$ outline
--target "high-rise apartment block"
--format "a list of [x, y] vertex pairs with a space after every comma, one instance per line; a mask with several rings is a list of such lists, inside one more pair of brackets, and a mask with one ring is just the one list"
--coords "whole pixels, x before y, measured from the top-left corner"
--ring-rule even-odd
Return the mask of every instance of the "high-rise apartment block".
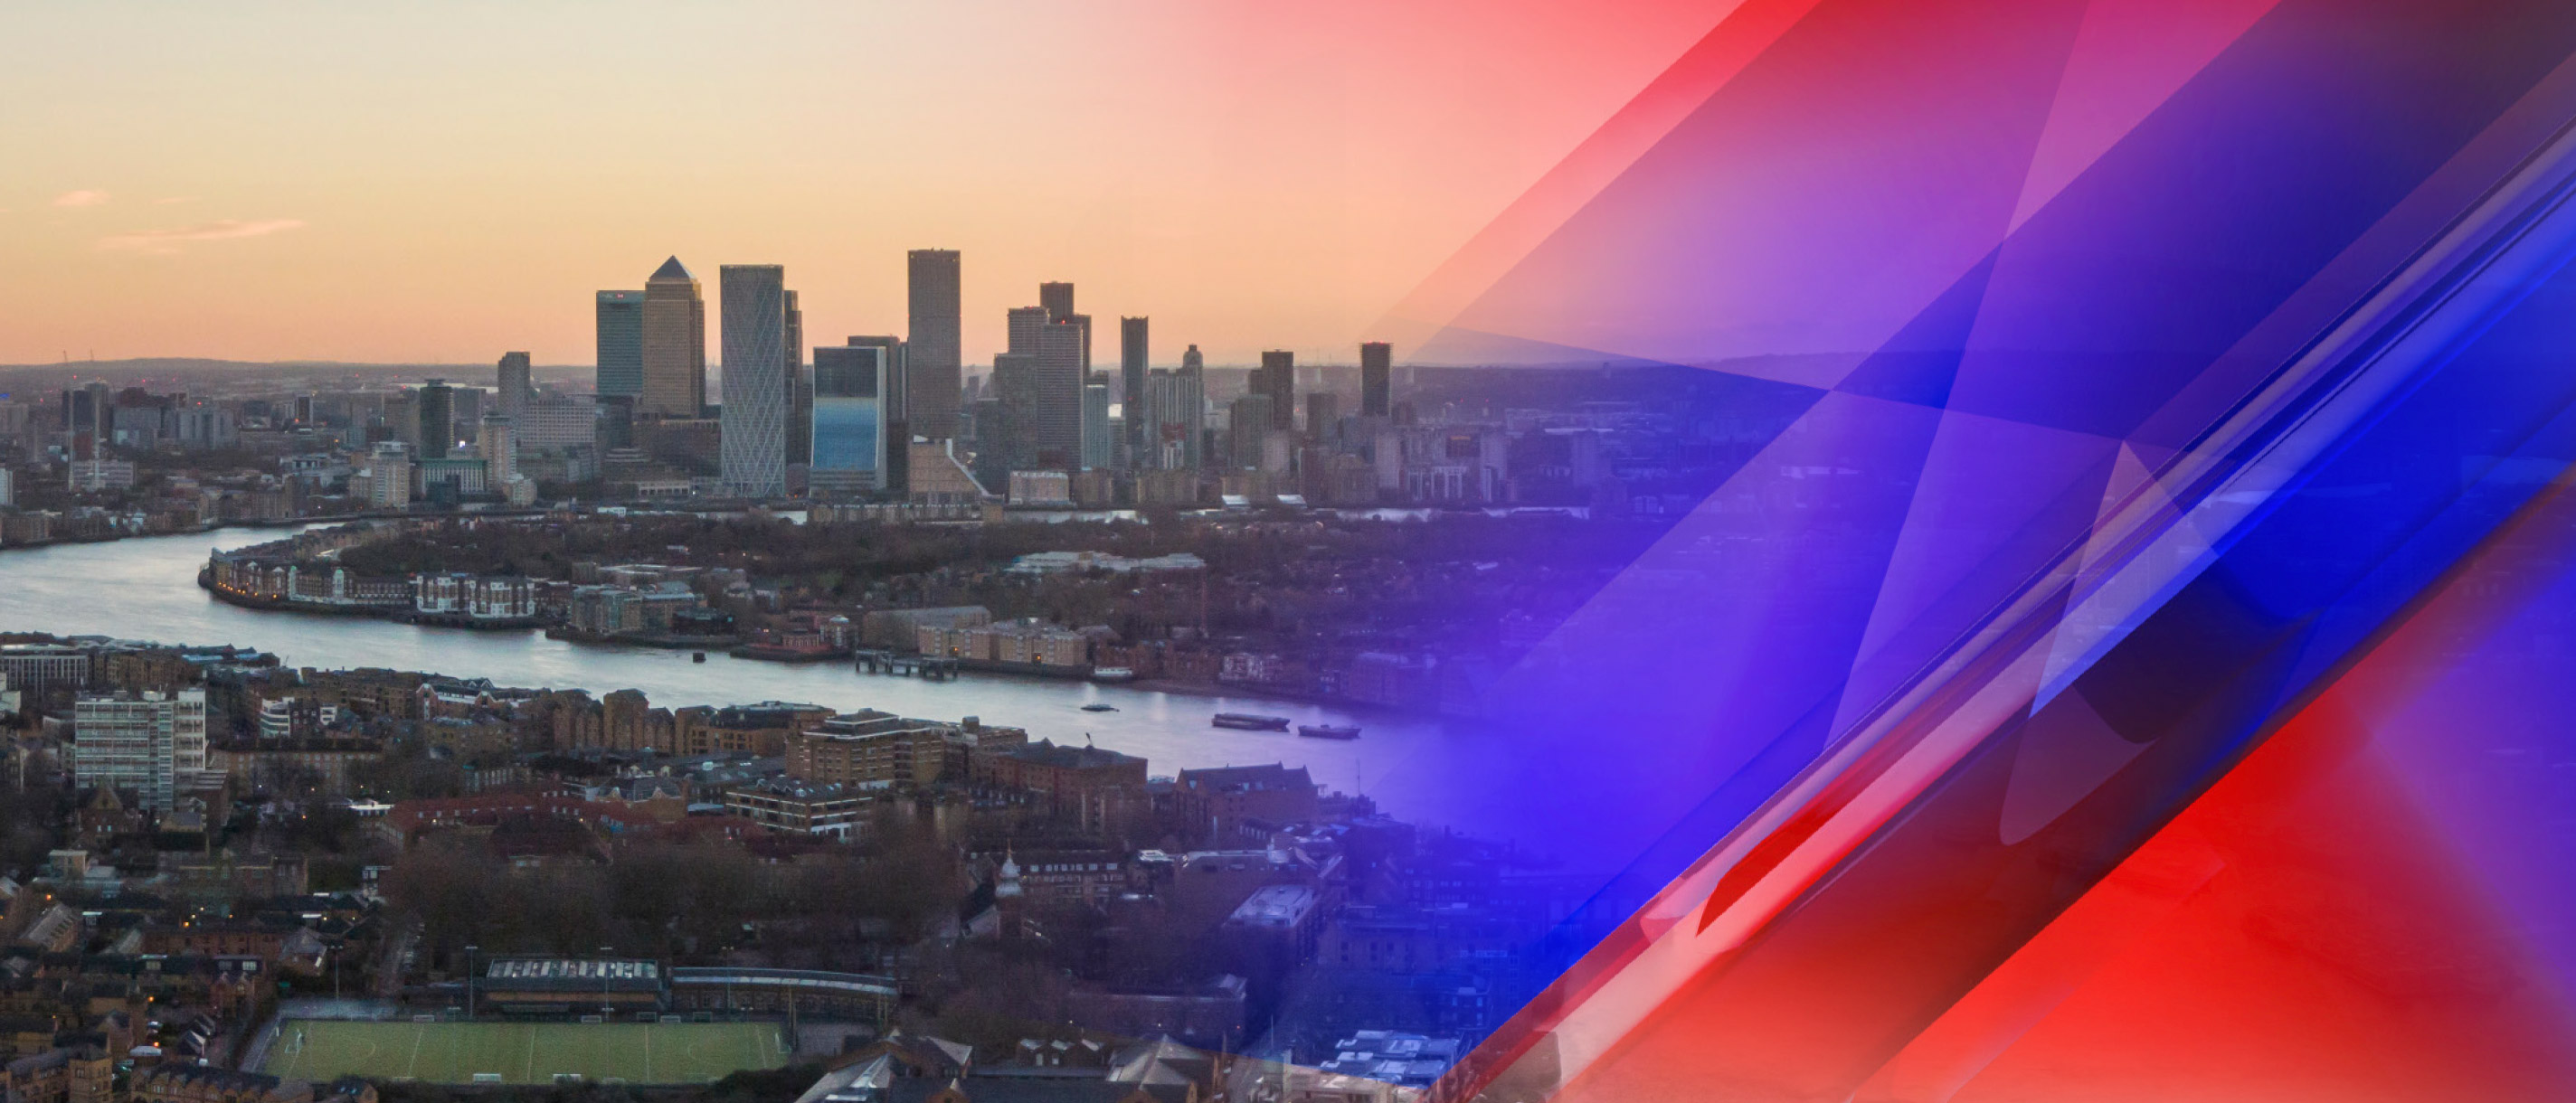
[[780, 497], [786, 493], [787, 420], [790, 402], [786, 349], [786, 294], [783, 267], [775, 265], [727, 265], [720, 268], [722, 370], [720, 430], [720, 477], [727, 493], [752, 498]]
[[504, 416], [515, 419], [523, 416], [528, 403], [534, 396], [530, 353], [522, 351], [504, 353], [497, 366], [497, 392], [498, 410]]
[[601, 397], [635, 398], [641, 395], [644, 382], [643, 350], [645, 292], [638, 290], [605, 290], [595, 293], [595, 322], [596, 360], [595, 393]]
[[1082, 462], [1084, 442], [1082, 402], [1086, 376], [1082, 363], [1083, 329], [1070, 323], [1053, 323], [1041, 329], [1035, 348], [1035, 467], [1045, 470], [1071, 470]]
[[647, 280], [642, 310], [641, 339], [642, 383], [638, 412], [663, 417], [692, 419], [701, 416], [706, 399], [705, 308], [699, 281], [673, 256]]
[[1229, 466], [1241, 469], [1256, 469], [1262, 466], [1262, 448], [1275, 423], [1270, 396], [1259, 393], [1248, 393], [1233, 400], [1229, 408], [1227, 432]]
[[1365, 417], [1386, 417], [1390, 414], [1391, 346], [1385, 342], [1367, 342], [1360, 345], [1361, 375], [1361, 415]]
[[1072, 325], [1078, 328], [1081, 334], [1080, 349], [1080, 368], [1087, 382], [1092, 365], [1091, 318], [1086, 314], [1077, 313], [1074, 306], [1074, 285], [1069, 282], [1043, 282], [1040, 286], [1040, 305], [1044, 307], [1051, 322]]
[[903, 392], [899, 402], [912, 433], [933, 440], [946, 440], [956, 436], [961, 388], [961, 255], [955, 250], [923, 249], [908, 253], [909, 326]]
[[193, 786], [205, 771], [207, 760], [206, 695], [203, 689], [182, 689], [173, 694], [152, 693], [81, 696], [75, 703], [72, 756], [75, 781], [80, 786], [133, 791], [142, 807], [165, 811], [175, 807], [178, 796]]
[[1321, 442], [1331, 439], [1337, 434], [1338, 410], [1338, 395], [1320, 391], [1306, 395], [1306, 433], [1310, 439]]
[[1160, 470], [1198, 469], [1202, 464], [1201, 443], [1205, 413], [1203, 369], [1193, 366], [1177, 370], [1153, 369], [1148, 375], [1143, 413], [1146, 445], [1136, 458], [1139, 466]]
[[1294, 355], [1292, 351], [1274, 350], [1262, 352], [1261, 365], [1255, 372], [1251, 381], [1251, 392], [1268, 397], [1274, 429], [1289, 430], [1294, 429], [1295, 407]]
[[496, 485], [507, 482], [517, 474], [516, 461], [517, 443], [513, 418], [502, 414], [490, 414], [483, 417], [477, 436], [477, 450], [486, 466], [487, 484]]
[[1142, 457], [1149, 446], [1150, 434], [1146, 406], [1146, 381], [1149, 368], [1149, 319], [1145, 317], [1121, 317], [1120, 322], [1121, 349], [1119, 399], [1126, 430], [1125, 446], [1130, 453], [1130, 466], [1141, 467], [1149, 466]]

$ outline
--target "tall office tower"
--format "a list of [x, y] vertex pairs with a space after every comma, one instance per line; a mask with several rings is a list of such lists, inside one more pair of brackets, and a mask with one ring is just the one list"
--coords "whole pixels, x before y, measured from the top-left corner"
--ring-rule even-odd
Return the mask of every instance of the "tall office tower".
[[1148, 467], [1142, 457], [1149, 447], [1151, 437], [1146, 398], [1146, 380], [1148, 368], [1148, 317], [1121, 317], [1120, 322], [1121, 351], [1120, 404], [1125, 424], [1130, 466]]
[[1054, 323], [1044, 306], [1013, 308], [1008, 312], [1006, 334], [1007, 342], [1006, 351], [1017, 354], [1034, 355], [1039, 341], [1039, 335]]
[[602, 290], [595, 294], [595, 320], [596, 360], [595, 393], [602, 398], [639, 396], [643, 388], [643, 327], [645, 292], [638, 290]]
[[1316, 392], [1306, 395], [1307, 425], [1306, 432], [1309, 439], [1318, 442], [1326, 442], [1336, 434], [1338, 416], [1337, 395], [1329, 392]]
[[1239, 469], [1256, 469], [1261, 466], [1263, 446], [1272, 430], [1275, 419], [1271, 409], [1272, 403], [1268, 395], [1259, 393], [1248, 393], [1234, 400], [1230, 406], [1227, 428], [1228, 448], [1228, 466]]
[[720, 267], [721, 357], [720, 477], [727, 494], [756, 498], [780, 497], [786, 493], [787, 419], [791, 400], [785, 341], [785, 294], [782, 265], [726, 265]]
[[1078, 326], [1082, 334], [1081, 351], [1081, 367], [1087, 383], [1092, 364], [1091, 319], [1087, 314], [1077, 313], [1074, 308], [1074, 285], [1069, 282], [1042, 282], [1040, 286], [1040, 301], [1050, 321]]
[[810, 497], [849, 498], [889, 489], [888, 449], [908, 446], [908, 442], [890, 441], [885, 413], [888, 372], [886, 347], [853, 345], [840, 347], [821, 346], [814, 349], [813, 392], [809, 431], [813, 451], [806, 478]]
[[786, 447], [785, 462], [791, 466], [810, 463], [811, 454], [811, 418], [814, 381], [805, 369], [802, 319], [797, 292], [788, 289], [784, 294], [786, 357], [785, 377], [787, 381], [789, 401], [786, 423]]
[[848, 338], [846, 344], [851, 347], [873, 347], [885, 350], [886, 371], [884, 397], [884, 412], [890, 426], [896, 423], [908, 423], [910, 419], [910, 381], [909, 364], [910, 346], [900, 338], [892, 335], [853, 335]]
[[952, 439], [956, 433], [961, 385], [961, 256], [956, 250], [911, 250], [908, 255], [909, 330], [904, 395], [906, 419], [912, 433], [933, 440]]
[[1105, 384], [1085, 384], [1082, 390], [1081, 427], [1081, 467], [1086, 470], [1106, 469], [1112, 465], [1116, 452], [1116, 442], [1112, 436], [1110, 411], [1112, 390]]
[[486, 486], [498, 487], [516, 475], [516, 438], [513, 419], [509, 415], [496, 413], [482, 418], [477, 437], [477, 451], [485, 465]]
[[641, 383], [638, 413], [663, 417], [696, 419], [702, 415], [706, 400], [705, 309], [700, 284], [674, 255], [648, 279], [641, 308]]
[[1194, 343], [1185, 349], [1180, 375], [1186, 380], [1183, 384], [1191, 398], [1186, 408], [1189, 421], [1187, 444], [1188, 466], [1193, 469], [1203, 468], [1209, 461], [1206, 445], [1206, 414], [1204, 370], [1204, 358]]
[[1294, 356], [1292, 351], [1273, 350], [1262, 352], [1260, 367], [1255, 372], [1251, 381], [1251, 391], [1268, 397], [1275, 429], [1293, 429], [1295, 413]]
[[1037, 358], [1033, 353], [1005, 353], [996, 355], [987, 388], [991, 404], [990, 417], [983, 416], [980, 402], [977, 423], [977, 477], [987, 488], [1007, 486], [1009, 471], [1035, 469], [1038, 415]]
[[1084, 454], [1083, 392], [1086, 382], [1081, 355], [1083, 330], [1073, 324], [1055, 323], [1041, 328], [1036, 346], [1034, 374], [1036, 423], [1034, 427], [1035, 470], [1074, 470], [1082, 463]]
[[[967, 432], [974, 445], [971, 474], [981, 485], [1007, 487], [1008, 458], [1000, 441], [1005, 414], [995, 388], [987, 386], [968, 405]], [[997, 483], [992, 480], [997, 477], [1002, 481]], [[954, 441], [945, 446], [953, 447]]]
[[166, 812], [175, 807], [178, 796], [205, 771], [207, 762], [206, 691], [192, 688], [170, 694], [152, 693], [82, 696], [75, 701], [72, 754], [75, 785], [134, 791], [141, 807]]
[[1391, 346], [1385, 342], [1367, 342], [1360, 345], [1362, 398], [1360, 414], [1367, 417], [1386, 417], [1390, 414]]
[[432, 378], [417, 390], [418, 448], [422, 459], [438, 459], [446, 457], [455, 440], [453, 391], [443, 380]]
[[527, 404], [534, 396], [531, 375], [530, 355], [523, 351], [506, 352], [497, 365], [497, 391], [498, 411], [505, 416], [515, 418], [523, 416]]

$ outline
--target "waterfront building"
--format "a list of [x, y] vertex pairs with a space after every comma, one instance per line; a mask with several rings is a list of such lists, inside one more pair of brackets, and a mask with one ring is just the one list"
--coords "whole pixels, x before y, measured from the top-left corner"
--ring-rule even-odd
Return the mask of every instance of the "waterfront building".
[[727, 494], [755, 498], [781, 497], [786, 493], [785, 467], [787, 454], [786, 423], [790, 401], [786, 366], [790, 355], [784, 348], [786, 321], [782, 265], [725, 265], [720, 270], [722, 349], [722, 400], [720, 420], [720, 477]]
[[808, 432], [813, 448], [807, 475], [808, 493], [815, 497], [849, 498], [888, 489], [890, 440], [884, 413], [888, 350], [880, 346], [825, 346], [814, 349], [813, 394]]
[[135, 465], [128, 461], [98, 459], [94, 460], [74, 460], [66, 465], [68, 489], [75, 492], [96, 492], [130, 488], [135, 484], [137, 473]]
[[1385, 342], [1367, 342], [1360, 345], [1361, 373], [1361, 416], [1382, 418], [1390, 415], [1391, 345]]
[[873, 709], [834, 717], [788, 738], [785, 760], [787, 776], [803, 782], [863, 788], [880, 788], [893, 785], [927, 786], [941, 779], [954, 726], [900, 717]]
[[73, 771], [77, 786], [133, 791], [142, 807], [166, 812], [175, 808], [178, 796], [193, 786], [206, 769], [206, 691], [193, 688], [166, 694], [148, 691], [137, 694], [85, 695], [76, 700], [73, 731]]
[[919, 249], [908, 252], [908, 349], [900, 405], [912, 433], [934, 440], [948, 440], [957, 434], [961, 388], [961, 255], [955, 250]]
[[602, 398], [617, 397], [632, 399], [641, 395], [643, 388], [644, 309], [645, 292], [641, 290], [602, 290], [595, 294], [595, 393]]
[[537, 585], [525, 577], [480, 576], [464, 573], [434, 573], [414, 576], [414, 611], [420, 614], [495, 621], [530, 619], [537, 615]]
[[705, 402], [705, 330], [704, 305], [700, 284], [673, 255], [647, 281], [641, 311], [641, 383], [639, 413], [690, 420], [701, 415]]

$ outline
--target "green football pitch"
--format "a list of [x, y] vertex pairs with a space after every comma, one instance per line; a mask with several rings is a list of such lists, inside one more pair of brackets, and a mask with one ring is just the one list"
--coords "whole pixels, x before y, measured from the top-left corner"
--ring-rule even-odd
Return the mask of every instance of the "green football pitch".
[[271, 1046], [262, 1071], [280, 1077], [322, 1082], [344, 1075], [461, 1084], [478, 1082], [547, 1085], [575, 1076], [590, 1082], [621, 1081], [634, 1084], [707, 1083], [739, 1070], [776, 1068], [787, 1062], [776, 1024], [748, 1022], [643, 1024], [637, 1023], [379, 1022], [287, 1020]]

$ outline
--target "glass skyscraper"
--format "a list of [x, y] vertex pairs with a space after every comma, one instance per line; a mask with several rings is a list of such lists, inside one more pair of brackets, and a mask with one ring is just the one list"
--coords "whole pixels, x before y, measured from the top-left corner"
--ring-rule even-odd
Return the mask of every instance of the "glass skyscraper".
[[596, 292], [595, 310], [596, 348], [595, 392], [602, 398], [641, 396], [644, 383], [643, 340], [644, 292], [640, 290], [609, 290]]
[[810, 417], [812, 457], [807, 474], [809, 493], [817, 497], [853, 497], [885, 489], [889, 447], [900, 447], [905, 442], [890, 442], [886, 412], [888, 369], [886, 347], [854, 345], [841, 347], [821, 346], [813, 350], [813, 393]]
[[791, 400], [786, 343], [786, 296], [783, 267], [775, 265], [727, 265], [720, 268], [721, 356], [720, 477], [727, 493], [743, 497], [764, 498], [785, 496], [788, 441], [786, 426]]

